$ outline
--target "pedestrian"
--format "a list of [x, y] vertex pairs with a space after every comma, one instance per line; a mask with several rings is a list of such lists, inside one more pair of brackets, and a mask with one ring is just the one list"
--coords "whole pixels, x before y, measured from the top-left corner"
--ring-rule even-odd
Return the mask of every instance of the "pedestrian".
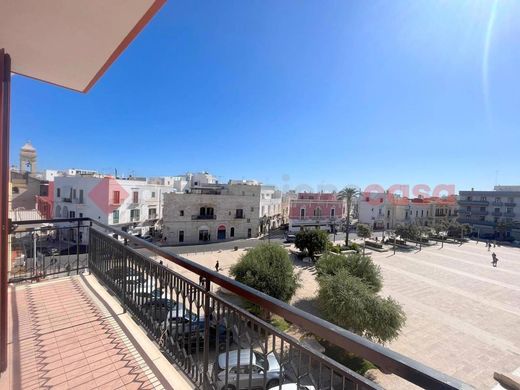
[[493, 251], [492, 256], [492, 263], [493, 267], [497, 267], [498, 258], [497, 257], [495, 253]]
[[491, 247], [491, 243], [489, 240], [487, 243], [488, 250], [489, 252]]
[[161, 259], [159, 263], [161, 264], [159, 265], [163, 265], [163, 261]]
[[219, 267], [220, 269], [219, 265], [219, 261], [217, 259], [215, 266], [216, 273], [217, 272], [219, 272]]
[[67, 276], [70, 276], [70, 273], [71, 269], [70, 264], [67, 264], [66, 266]]

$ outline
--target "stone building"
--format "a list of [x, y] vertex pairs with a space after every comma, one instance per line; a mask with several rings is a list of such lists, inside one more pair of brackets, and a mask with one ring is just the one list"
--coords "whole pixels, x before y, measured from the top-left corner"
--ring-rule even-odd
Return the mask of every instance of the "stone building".
[[225, 240], [257, 237], [259, 228], [260, 185], [255, 185], [243, 183], [235, 184], [208, 184], [192, 188], [186, 193], [170, 193], [164, 195], [163, 224], [163, 236], [168, 244], [191, 244], [212, 242]]

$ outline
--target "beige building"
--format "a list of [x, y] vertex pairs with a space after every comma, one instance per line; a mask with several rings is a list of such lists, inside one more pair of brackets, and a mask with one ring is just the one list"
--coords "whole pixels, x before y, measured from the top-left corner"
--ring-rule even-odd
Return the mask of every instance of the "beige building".
[[191, 188], [188, 193], [173, 193], [165, 194], [163, 213], [163, 236], [168, 244], [191, 244], [213, 242], [234, 239], [257, 237], [259, 228], [260, 185], [238, 183], [236, 184], [209, 184]]
[[440, 198], [436, 197], [424, 198], [404, 198], [385, 193], [373, 193], [369, 194], [362, 194], [358, 201], [359, 222], [370, 225], [374, 230], [384, 230], [388, 229], [392, 230], [401, 225], [407, 225], [412, 224], [420, 226], [430, 227], [435, 226], [439, 221], [451, 222], [455, 221], [457, 217], [457, 201], [455, 196]]

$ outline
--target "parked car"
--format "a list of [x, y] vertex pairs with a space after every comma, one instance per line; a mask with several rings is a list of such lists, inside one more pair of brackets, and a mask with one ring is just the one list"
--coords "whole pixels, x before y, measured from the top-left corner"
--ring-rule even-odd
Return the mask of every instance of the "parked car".
[[286, 234], [285, 237], [285, 242], [290, 243], [294, 243], [296, 239], [296, 235], [294, 234]]
[[[266, 381], [266, 389], [270, 389], [279, 386], [283, 373], [283, 371], [274, 353], [271, 353], [265, 356], [259, 352], [248, 349], [242, 349], [219, 354], [217, 360], [214, 365], [212, 375], [218, 390], [233, 390], [248, 389], [250, 381], [253, 388], [264, 388], [264, 376]], [[227, 375], [227, 385], [226, 382], [226, 373]], [[237, 364], [240, 360], [240, 365]]]
[[144, 283], [144, 279], [141, 273], [138, 272], [131, 268], [126, 269], [121, 266], [116, 266], [106, 271], [106, 276], [116, 282], [122, 281], [126, 276], [126, 284], [140, 284]]
[[270, 390], [297, 390], [315, 390], [315, 387], [311, 385], [298, 385], [295, 383], [288, 383], [280, 386], [276, 386], [269, 389]]
[[83, 254], [88, 253], [88, 245], [86, 244], [80, 244], [78, 245], [72, 245], [69, 247], [61, 250], [59, 254], [62, 255], [75, 254], [80, 253], [78, 254]]
[[58, 248], [52, 247], [42, 247], [44, 248], [39, 248], [37, 251], [41, 252], [44, 256], [56, 256], [60, 255], [60, 251]]
[[[204, 314], [199, 314], [191, 312], [181, 304], [169, 299], [162, 298], [158, 299], [152, 299], [141, 306], [144, 312], [152, 317], [158, 327], [166, 330], [166, 335], [177, 340], [183, 340], [184, 344], [194, 347], [197, 345], [197, 340], [199, 340], [199, 347], [203, 348], [204, 333], [206, 321]], [[234, 339], [231, 330], [226, 328], [223, 324], [217, 324], [210, 315], [210, 342], [214, 342], [218, 338], [218, 343], [225, 343], [227, 338], [230, 345]]]

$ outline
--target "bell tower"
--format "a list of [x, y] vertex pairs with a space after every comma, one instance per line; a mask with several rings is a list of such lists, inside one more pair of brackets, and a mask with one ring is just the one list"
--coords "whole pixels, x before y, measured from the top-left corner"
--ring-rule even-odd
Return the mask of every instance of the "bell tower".
[[19, 169], [21, 174], [27, 172], [31, 173], [35, 173], [37, 169], [37, 156], [36, 149], [32, 145], [29, 140], [20, 150], [20, 157], [19, 162], [20, 166]]

